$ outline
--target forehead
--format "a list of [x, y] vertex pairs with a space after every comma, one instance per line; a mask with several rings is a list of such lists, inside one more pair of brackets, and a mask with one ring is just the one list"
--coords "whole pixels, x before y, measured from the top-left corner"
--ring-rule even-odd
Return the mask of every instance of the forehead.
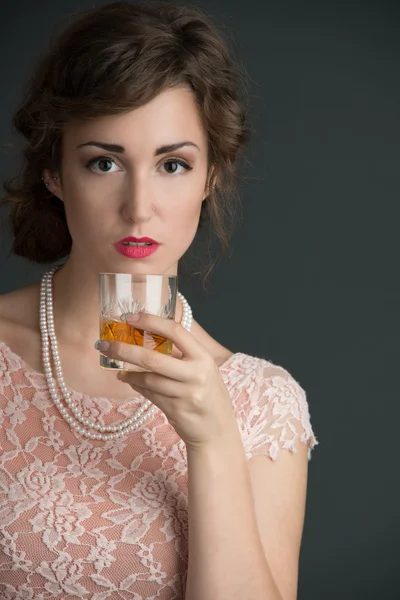
[[79, 144], [92, 139], [100, 140], [104, 142], [117, 143], [125, 147], [128, 153], [137, 151], [139, 146], [142, 153], [148, 150], [153, 153], [155, 147], [183, 140], [189, 140], [194, 142], [200, 147], [207, 147], [207, 135], [203, 125], [199, 109], [194, 95], [190, 89], [181, 87], [164, 91], [144, 105], [124, 114], [100, 117], [89, 121], [76, 121], [72, 123], [64, 130], [63, 143], [64, 148], [75, 147]]

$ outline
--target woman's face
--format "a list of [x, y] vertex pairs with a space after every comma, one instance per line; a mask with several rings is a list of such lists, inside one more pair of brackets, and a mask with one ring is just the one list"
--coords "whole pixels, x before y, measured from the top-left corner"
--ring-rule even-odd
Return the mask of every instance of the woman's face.
[[[50, 190], [64, 202], [68, 226], [73, 242], [71, 259], [81, 261], [98, 272], [162, 273], [176, 274], [178, 261], [190, 245], [196, 233], [203, 201], [207, 194], [207, 139], [193, 94], [187, 88], [175, 88], [163, 92], [144, 106], [122, 115], [102, 117], [91, 121], [71, 124], [64, 132], [62, 145], [61, 182], [51, 180]], [[160, 244], [155, 252], [143, 258], [131, 258], [119, 253], [115, 247], [116, 243], [129, 236], [151, 238]], [[183, 145], [173, 150], [167, 146]]]

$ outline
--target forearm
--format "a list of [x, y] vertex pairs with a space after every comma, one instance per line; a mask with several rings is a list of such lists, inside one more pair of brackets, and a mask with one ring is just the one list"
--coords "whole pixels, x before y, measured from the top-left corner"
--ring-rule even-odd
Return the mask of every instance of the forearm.
[[238, 435], [230, 435], [230, 440], [221, 440], [211, 448], [195, 449], [187, 449], [188, 465], [189, 511], [189, 561], [185, 600], [281, 600], [280, 596], [267, 562], [259, 536], [252, 495], [250, 478], [247, 467], [245, 454], [238, 430]]

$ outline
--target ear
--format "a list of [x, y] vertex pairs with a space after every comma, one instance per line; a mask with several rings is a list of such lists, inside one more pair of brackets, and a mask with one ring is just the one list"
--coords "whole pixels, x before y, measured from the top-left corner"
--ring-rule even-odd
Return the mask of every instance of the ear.
[[43, 183], [51, 193], [57, 197], [63, 202], [63, 196], [61, 183], [59, 174], [48, 169], [45, 169], [42, 174]]
[[216, 184], [215, 180], [211, 187], [210, 184], [214, 170], [214, 167], [211, 167], [207, 177], [207, 182], [205, 188], [203, 197], [202, 201], [203, 201], [209, 196], [211, 189], [215, 189], [216, 185]]

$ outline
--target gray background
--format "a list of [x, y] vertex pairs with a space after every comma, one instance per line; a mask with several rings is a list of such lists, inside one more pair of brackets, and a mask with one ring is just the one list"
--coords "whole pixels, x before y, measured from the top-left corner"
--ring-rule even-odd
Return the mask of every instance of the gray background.
[[[248, 0], [242, 3], [225, 0], [199, 2], [234, 39], [236, 53], [250, 77], [252, 137], [239, 186], [245, 220], [233, 238], [232, 255], [221, 262], [212, 279], [211, 292], [203, 292], [200, 281], [183, 281], [181, 287], [192, 305], [196, 319], [229, 349], [265, 357], [288, 368], [307, 391], [313, 426], [320, 442], [310, 464], [308, 502], [301, 558], [299, 600], [386, 600], [400, 598], [399, 531], [399, 389], [397, 384], [400, 333], [399, 242], [399, 147], [400, 131], [399, 40], [400, 10], [394, 2], [316, 2]], [[30, 69], [64, 13], [103, 3], [84, 0], [54, 0], [40, 3], [0, 0], [1, 11], [0, 42], [2, 46], [0, 112], [0, 143], [15, 143], [10, 121]], [[14, 257], [7, 258], [11, 237], [3, 232], [0, 249], [0, 293], [34, 282], [44, 269]], [[1, 151], [0, 178], [8, 177], [19, 163], [16, 153], [8, 149]]]

